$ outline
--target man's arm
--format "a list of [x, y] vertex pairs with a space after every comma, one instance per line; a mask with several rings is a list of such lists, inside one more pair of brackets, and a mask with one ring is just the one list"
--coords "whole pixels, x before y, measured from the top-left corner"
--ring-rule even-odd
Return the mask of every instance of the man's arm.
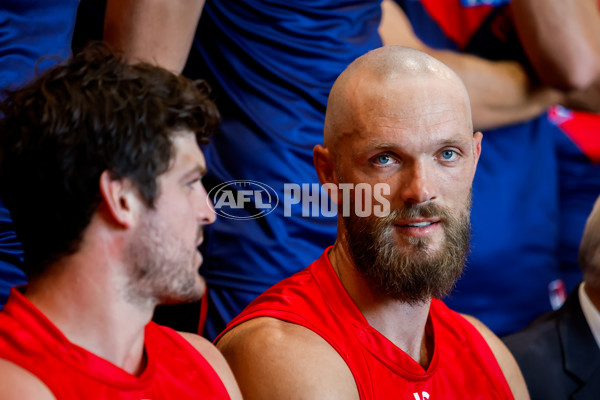
[[596, 113], [600, 113], [600, 78], [596, 82], [586, 89], [582, 91], [577, 91], [569, 92], [561, 104], [566, 107], [577, 110], [586, 111]]
[[511, 5], [519, 38], [542, 83], [570, 91], [560, 103], [564, 106], [575, 109], [599, 113], [600, 109], [600, 15], [599, 0], [513, 0]]
[[123, 51], [131, 61], [142, 60], [158, 65], [177, 73], [181, 73], [185, 65], [193, 40], [196, 29], [205, 0], [108, 0], [104, 25], [104, 39], [116, 49]]
[[38, 378], [29, 372], [15, 364], [4, 359], [0, 359], [0, 392], [0, 400], [52, 400], [56, 398], [50, 391]]
[[472, 316], [460, 314], [476, 328], [486, 341], [493, 353], [506, 379], [515, 399], [517, 400], [530, 399], [525, 381], [516, 361], [508, 349], [500, 339], [480, 321]]
[[466, 87], [470, 97], [475, 130], [483, 130], [525, 121], [541, 114], [551, 105], [558, 103], [562, 100], [563, 94], [559, 91], [547, 88], [534, 88], [524, 69], [520, 64], [510, 61], [493, 62], [471, 55], [450, 51], [432, 49], [426, 45], [414, 34], [410, 22], [400, 7], [393, 0], [385, 0], [382, 4], [383, 17], [380, 27], [380, 32], [384, 45], [401, 45], [415, 48], [431, 55], [445, 63], [460, 76]]
[[186, 340], [202, 355], [215, 371], [223, 383], [231, 399], [232, 400], [241, 400], [242, 398], [238, 385], [229, 366], [223, 356], [212, 343], [204, 338], [192, 333], [184, 332], [177, 332]]
[[511, 6], [513, 11], [515, 25], [521, 42], [537, 74], [544, 83], [565, 90], [581, 90], [585, 89], [600, 79], [600, 14], [598, 8], [598, 0], [512, 0]]
[[345, 362], [327, 342], [315, 333], [301, 326], [266, 317], [261, 317], [241, 324], [223, 336], [216, 345], [229, 363], [240, 386], [245, 400], [279, 399], [318, 399], [322, 400], [335, 399], [359, 399], [358, 391], [353, 377]]

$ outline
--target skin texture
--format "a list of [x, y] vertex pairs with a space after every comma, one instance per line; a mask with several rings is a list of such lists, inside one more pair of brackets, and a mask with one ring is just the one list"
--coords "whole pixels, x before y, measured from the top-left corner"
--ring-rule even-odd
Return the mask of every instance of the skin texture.
[[108, 0], [104, 26], [104, 39], [116, 49], [120, 50], [132, 61], [141, 60], [156, 64], [177, 73], [182, 71], [191, 47], [196, 28], [205, 0]]
[[[148, 208], [137, 191], [127, 179], [112, 180], [107, 172], [102, 174], [99, 184], [102, 201], [86, 230], [79, 250], [73, 254], [62, 258], [43, 275], [29, 284], [25, 296], [53, 322], [69, 340], [132, 374], [140, 374], [144, 367], [144, 327], [151, 320], [154, 308], [160, 302], [202, 296], [206, 287], [198, 272], [202, 259], [196, 247], [202, 239], [202, 226], [214, 222], [216, 216], [207, 199], [207, 194], [200, 180], [205, 171], [205, 161], [192, 132], [179, 131], [173, 135], [175, 155], [168, 170], [158, 178], [159, 195], [153, 209]], [[11, 363], [2, 361], [0, 365], [0, 383], [1, 387], [28, 388], [2, 393], [2, 399], [45, 399], [53, 397], [46, 387], [33, 375]], [[182, 334], [210, 363], [222, 379], [232, 399], [241, 399], [239, 389], [225, 360], [212, 344], [196, 335]], [[153, 232], [140, 232], [148, 227], [150, 219]], [[150, 255], [157, 258], [146, 264]], [[154, 237], [151, 242], [147, 242], [149, 235]]]
[[585, 284], [585, 290], [596, 309], [600, 310], [600, 219], [600, 196], [596, 201], [593, 209], [587, 220], [580, 245], [579, 254], [579, 264], [583, 272]]
[[537, 78], [544, 84], [566, 92], [560, 103], [569, 108], [596, 113], [600, 112], [600, 13], [598, 0], [574, 0], [570, 1], [550, 0], [512, 0], [511, 5], [513, 18], [519, 38], [536, 73]]
[[554, 0], [512, 0], [511, 5], [515, 24], [521, 42], [537, 74], [543, 82], [549, 85], [566, 90], [584, 90], [600, 79], [600, 14], [597, 0], [572, 0], [568, 1]]
[[[315, 167], [322, 184], [343, 182], [373, 184], [382, 182], [390, 185], [390, 193], [386, 197], [393, 209], [411, 205], [435, 204], [446, 207], [454, 214], [467, 210], [470, 190], [481, 148], [482, 133], [473, 134], [468, 96], [464, 87], [454, 72], [438, 61], [419, 51], [393, 46], [373, 51], [355, 61], [337, 80], [331, 91], [326, 116], [324, 146], [317, 145], [314, 150]], [[315, 333], [305, 328], [274, 319], [262, 317], [243, 323], [224, 335], [217, 344], [230, 364], [246, 399], [275, 398], [303, 399], [358, 398], [356, 385], [349, 370], [337, 352]], [[381, 294], [368, 283], [354, 265], [352, 257], [345, 243], [346, 227], [339, 216], [338, 221], [338, 239], [329, 254], [329, 258], [345, 289], [371, 325], [426, 369], [432, 358], [433, 338], [427, 335], [425, 328], [429, 311], [430, 299], [412, 304]], [[437, 253], [446, 236], [441, 224], [434, 223], [428, 226], [406, 228], [398, 225], [393, 234], [395, 242], [406, 252], [411, 253], [410, 237], [427, 238], [426, 252]], [[503, 369], [516, 398], [528, 398], [525, 384], [516, 364], [506, 349], [495, 345], [497, 338], [478, 324], [474, 324], [489, 342]], [[341, 204], [342, 193], [333, 191], [333, 200]], [[420, 221], [402, 221], [403, 224]]]

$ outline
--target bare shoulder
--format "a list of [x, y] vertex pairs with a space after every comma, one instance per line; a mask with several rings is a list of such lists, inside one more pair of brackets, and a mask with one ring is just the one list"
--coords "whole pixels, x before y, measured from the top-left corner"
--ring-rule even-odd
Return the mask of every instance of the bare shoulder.
[[208, 340], [198, 335], [186, 332], [177, 332], [186, 340], [205, 358], [219, 376], [226, 388], [232, 400], [242, 399], [241, 393], [231, 370], [227, 362], [217, 348]]
[[518, 400], [530, 398], [527, 389], [524, 379], [516, 361], [508, 349], [504, 344], [489, 328], [476, 318], [472, 316], [460, 314], [475, 327], [486, 341], [493, 353], [512, 391], [514, 397]]
[[5, 400], [16, 400], [37, 399], [43, 400], [56, 399], [51, 392], [38, 378], [26, 370], [11, 362], [0, 358], [0, 386], [2, 389], [0, 392], [0, 399]]
[[245, 399], [285, 398], [290, 399], [359, 399], [357, 387], [351, 372], [343, 359], [331, 345], [317, 334], [304, 327], [272, 318], [262, 317], [242, 323], [223, 336], [217, 344], [232, 368]]

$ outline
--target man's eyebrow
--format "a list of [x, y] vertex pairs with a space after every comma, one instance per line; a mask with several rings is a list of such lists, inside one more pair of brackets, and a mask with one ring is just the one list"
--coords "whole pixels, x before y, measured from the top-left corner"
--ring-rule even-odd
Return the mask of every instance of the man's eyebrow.
[[189, 170], [182, 176], [182, 180], [188, 179], [189, 178], [195, 175], [200, 175], [202, 178], [205, 174], [206, 176], [207, 171], [206, 167], [205, 167], [198, 165]]
[[[445, 139], [438, 142], [437, 141], [437, 145], [444, 146], [458, 145], [465, 144], [467, 140], [461, 139]], [[372, 143], [372, 148], [375, 149], [389, 149], [398, 148], [398, 144], [394, 143], [383, 142], [379, 142], [377, 143]]]
[[463, 139], [448, 139], [441, 141], [439, 144], [443, 146], [457, 145], [461, 145], [467, 143], [467, 141]]
[[385, 142], [381, 143], [372, 143], [372, 148], [375, 149], [386, 149], [397, 148], [398, 146], [399, 145], [392, 143], [388, 143]]

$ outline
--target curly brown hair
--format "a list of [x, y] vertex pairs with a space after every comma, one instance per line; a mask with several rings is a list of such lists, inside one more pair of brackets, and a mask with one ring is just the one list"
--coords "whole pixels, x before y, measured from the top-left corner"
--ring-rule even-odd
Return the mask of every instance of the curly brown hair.
[[17, 233], [25, 249], [25, 270], [30, 277], [38, 274], [59, 257], [77, 250], [83, 233], [100, 202], [99, 179], [103, 171], [109, 171], [113, 179], [127, 178], [131, 180], [148, 206], [152, 208], [158, 195], [156, 178], [168, 169], [174, 151], [171, 139], [178, 131], [185, 130], [195, 132], [198, 143], [205, 144], [220, 120], [218, 110], [210, 98], [210, 89], [204, 81], [193, 81], [147, 63], [129, 64], [105, 44], [96, 42], [70, 59], [52, 68], [23, 88], [5, 93], [6, 97], [0, 104], [0, 195], [11, 212]]

